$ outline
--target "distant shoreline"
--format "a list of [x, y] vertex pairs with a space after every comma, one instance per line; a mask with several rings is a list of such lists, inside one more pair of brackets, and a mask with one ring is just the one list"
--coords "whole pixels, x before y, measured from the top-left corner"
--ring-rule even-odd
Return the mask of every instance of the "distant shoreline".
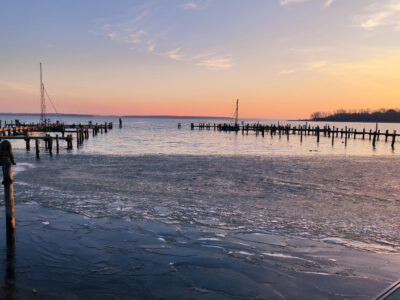
[[400, 121], [391, 121], [379, 120], [375, 121], [367, 120], [327, 120], [323, 119], [319, 120], [307, 119], [305, 120], [298, 120], [296, 121], [314, 122], [332, 122], [351, 123], [400, 123]]
[[310, 121], [335, 122], [359, 122], [366, 123], [364, 122], [373, 123], [400, 123], [400, 111], [395, 109], [383, 109], [376, 111], [371, 112], [368, 110], [361, 110], [357, 112], [350, 112], [342, 109], [330, 114], [318, 112], [314, 112], [311, 116]]

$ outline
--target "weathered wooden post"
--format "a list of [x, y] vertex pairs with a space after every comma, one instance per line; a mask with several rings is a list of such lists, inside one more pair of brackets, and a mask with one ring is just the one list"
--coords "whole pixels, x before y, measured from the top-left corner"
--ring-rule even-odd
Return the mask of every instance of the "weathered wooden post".
[[317, 139], [317, 143], [319, 143], [320, 139], [320, 129], [318, 125], [316, 128]]
[[[119, 118], [119, 128], [122, 128], [122, 118]], [[179, 129], [181, 129], [180, 126], [179, 127], [178, 125]], [[179, 122], [179, 124], [180, 124], [180, 123]]]
[[79, 134], [79, 128], [76, 129], [77, 144], [77, 148], [79, 148], [80, 139]]
[[0, 161], [2, 166], [3, 174], [3, 181], [5, 197], [6, 228], [7, 245], [13, 245], [15, 241], [15, 228], [14, 205], [13, 179], [12, 165], [16, 165], [15, 164], [12, 151], [12, 147], [9, 141], [6, 140], [0, 143]]
[[394, 130], [393, 135], [391, 146], [393, 150], [394, 149], [394, 145], [396, 137], [396, 130]]
[[49, 135], [47, 139], [48, 139], [48, 146], [49, 154], [52, 155], [53, 153], [53, 137]]
[[40, 141], [41, 140], [37, 139], [35, 141], [36, 158], [40, 159], [38, 158], [40, 158]]
[[30, 138], [26, 137], [25, 139], [26, 145], [26, 150], [29, 151], [30, 151]]
[[376, 141], [377, 131], [375, 131], [373, 136], [373, 140], [372, 144], [375, 149], [376, 143]]
[[303, 136], [303, 128], [300, 126], [299, 130], [300, 128], [300, 141], [302, 144]]
[[355, 128], [354, 133], [354, 139], [356, 139], [357, 131]]
[[58, 155], [59, 151], [59, 136], [57, 133], [56, 138], [56, 152]]
[[363, 130], [362, 138], [364, 141], [365, 137], [365, 127]]
[[67, 137], [67, 150], [72, 150], [73, 148], [72, 138], [72, 134], [69, 134]]
[[104, 132], [107, 133], [108, 131], [108, 125], [106, 121], [104, 127]]
[[387, 142], [388, 138], [388, 130], [386, 130], [385, 135], [385, 142]]
[[48, 150], [48, 146], [47, 133], [44, 138], [45, 150]]

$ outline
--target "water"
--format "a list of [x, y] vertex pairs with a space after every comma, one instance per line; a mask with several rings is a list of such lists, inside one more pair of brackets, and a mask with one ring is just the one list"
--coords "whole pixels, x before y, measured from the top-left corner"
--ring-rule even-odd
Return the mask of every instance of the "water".
[[[381, 138], [374, 150], [369, 140], [349, 139], [346, 145], [336, 138], [333, 147], [330, 139], [322, 136], [318, 145], [314, 136], [290, 136], [288, 141], [286, 137], [247, 135], [209, 131], [190, 130], [190, 122], [219, 122], [224, 120], [158, 119], [133, 118], [124, 120], [123, 129], [116, 127], [108, 133], [92, 138], [79, 150], [68, 151], [64, 149], [52, 157], [43, 152], [41, 160], [36, 160], [33, 153], [27, 153], [23, 142], [14, 143], [16, 162], [15, 188], [17, 228], [20, 221], [23, 234], [35, 237], [31, 253], [54, 253], [53, 261], [44, 256], [40, 260], [60, 267], [73, 254], [79, 257], [95, 246], [103, 260], [92, 264], [105, 266], [105, 272], [96, 269], [88, 275], [73, 261], [71, 267], [81, 277], [99, 275], [96, 280], [105, 284], [110, 268], [116, 268], [112, 276], [117, 281], [128, 272], [117, 260], [127, 255], [126, 263], [148, 258], [146, 252], [168, 257], [167, 262], [161, 257], [142, 267], [146, 270], [151, 264], [159, 266], [149, 275], [153, 280], [156, 273], [166, 271], [165, 281], [151, 288], [160, 291], [156, 296], [131, 285], [128, 290], [140, 291], [138, 297], [162, 297], [166, 281], [176, 278], [170, 272], [182, 274], [176, 291], [189, 291], [188, 297], [232, 298], [242, 295], [285, 294], [289, 285], [305, 286], [310, 279], [318, 288], [305, 288], [300, 298], [308, 299], [309, 294], [338, 299], [341, 292], [346, 291], [348, 296], [372, 296], [395, 278], [400, 262], [399, 176], [398, 141], [394, 150]], [[240, 264], [241, 275], [256, 279], [270, 272], [282, 272], [291, 278], [279, 283], [268, 283], [265, 291], [257, 290], [266, 283], [248, 282], [254, 290], [243, 289], [230, 293], [228, 289], [195, 277], [203, 262], [208, 277], [216, 271], [203, 261], [220, 259], [227, 278], [234, 278]], [[126, 230], [132, 232], [134, 240], [146, 239], [131, 246], [146, 250], [128, 254], [130, 248], [119, 239], [112, 238], [107, 232], [121, 238]], [[72, 249], [56, 237], [64, 227], [73, 232], [69, 239], [86, 240]], [[118, 126], [118, 118], [94, 117], [76, 117], [62, 121], [79, 123], [112, 121]], [[330, 126], [345, 127], [375, 129], [376, 124], [344, 124], [334, 123]], [[191, 253], [183, 265], [175, 266], [174, 260], [187, 251]], [[399, 124], [378, 124], [381, 132], [387, 129], [400, 131]], [[68, 290], [75, 289], [80, 298], [85, 287], [76, 288], [72, 279], [68, 281]], [[57, 242], [46, 247], [48, 240], [41, 233], [48, 230]], [[60, 273], [60, 282], [72, 274], [66, 269]], [[40, 216], [32, 217], [30, 212], [40, 206]], [[29, 276], [20, 275], [28, 283], [33, 282]], [[183, 123], [182, 131], [177, 129], [177, 122]], [[21, 241], [20, 249], [29, 247]], [[24, 217], [24, 222], [18, 216], [19, 210]], [[31, 264], [26, 259], [19, 264]], [[58, 248], [69, 249], [59, 253]], [[106, 249], [114, 249], [110, 255]], [[38, 267], [44, 275], [47, 271]]]
[[[286, 136], [271, 136], [267, 133], [264, 138], [260, 135], [256, 138], [254, 133], [245, 134], [225, 133], [203, 130], [190, 130], [190, 123], [216, 123], [227, 122], [227, 120], [212, 119], [208, 120], [196, 119], [128, 118], [124, 119], [123, 128], [118, 130], [118, 118], [108, 117], [65, 117], [60, 120], [67, 123], [85, 124], [89, 121], [102, 123], [110, 121], [114, 122], [115, 128], [110, 135], [99, 135], [88, 143], [76, 153], [131, 156], [149, 154], [169, 154], [210, 155], [283, 156], [310, 156], [315, 157], [316, 155], [329, 156], [392, 156], [400, 154], [400, 139], [397, 140], [395, 150], [391, 149], [391, 137], [386, 144], [383, 136], [377, 142], [374, 150], [367, 134], [364, 141], [359, 136], [355, 142], [352, 136], [345, 146], [344, 139], [336, 138], [333, 147], [330, 138], [321, 136], [320, 143], [316, 144], [316, 136], [304, 136], [301, 143], [299, 135], [291, 135], [288, 141]], [[340, 123], [308, 122], [309, 125], [322, 127], [327, 124], [338, 129], [347, 127], [356, 129], [359, 133], [364, 127], [367, 131], [376, 129], [376, 123]], [[259, 122], [263, 124], [291, 124], [294, 126], [302, 125], [306, 123], [281, 120], [246, 120], [246, 122]], [[378, 125], [378, 129], [383, 132], [388, 129], [391, 134], [395, 130], [400, 133], [400, 124], [383, 123]], [[38, 122], [37, 118], [18, 116], [8, 116], [0, 115], [0, 119], [10, 121], [14, 119]], [[22, 141], [14, 145], [21, 150], [25, 148], [25, 143]], [[182, 130], [177, 130], [178, 122], [182, 123]]]

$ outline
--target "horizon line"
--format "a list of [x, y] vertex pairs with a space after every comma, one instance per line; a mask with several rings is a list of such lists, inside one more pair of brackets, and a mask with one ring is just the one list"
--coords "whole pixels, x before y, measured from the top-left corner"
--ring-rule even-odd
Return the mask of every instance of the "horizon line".
[[[47, 116], [77, 116], [96, 117], [94, 116], [103, 117], [108, 117], [131, 118], [174, 118], [191, 119], [189, 118], [196, 119], [235, 119], [231, 117], [221, 116], [205, 116], [183, 115], [115, 115], [111, 114], [111, 115], [104, 114], [72, 113], [58, 113], [60, 114], [52, 113], [48, 113]], [[26, 113], [20, 112], [22, 113], [8, 112], [0, 112], [0, 115], [21, 115], [36, 116], [40, 116], [40, 113]], [[255, 120], [290, 120], [284, 118], [280, 119], [270, 118], [257, 118], [248, 117], [244, 118], [238, 118], [244, 120], [250, 119]]]

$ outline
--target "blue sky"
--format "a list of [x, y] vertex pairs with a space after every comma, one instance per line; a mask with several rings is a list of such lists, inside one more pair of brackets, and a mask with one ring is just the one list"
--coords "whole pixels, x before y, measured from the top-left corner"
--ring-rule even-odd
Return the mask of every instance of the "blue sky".
[[[400, 93], [391, 82], [397, 80], [397, 72], [387, 79], [385, 69], [398, 62], [400, 43], [400, 0], [264, 0], [134, 1], [68, 1], [52, 0], [48, 1], [2, 1], [0, 13], [0, 101], [8, 106], [2, 106], [2, 111], [36, 111], [37, 85], [39, 60], [44, 63], [46, 83], [64, 112], [99, 112], [150, 114], [186, 114], [197, 111], [202, 114], [223, 114], [226, 107], [238, 97], [247, 99], [249, 108], [243, 112], [250, 116], [281, 117], [303, 116], [311, 113], [312, 109], [333, 110], [337, 108], [356, 108], [393, 106]], [[373, 91], [367, 78], [373, 81]], [[264, 115], [257, 106], [265, 109]]]

